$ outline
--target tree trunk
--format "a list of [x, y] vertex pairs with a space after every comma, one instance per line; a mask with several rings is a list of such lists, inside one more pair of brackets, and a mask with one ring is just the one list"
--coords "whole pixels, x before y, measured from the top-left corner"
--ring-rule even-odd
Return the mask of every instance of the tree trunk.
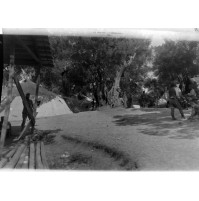
[[126, 60], [122, 66], [121, 65], [118, 71], [117, 70], [116, 75], [114, 83], [110, 91], [109, 92], [109, 100], [110, 98], [109, 103], [110, 103], [112, 107], [116, 107], [121, 105], [121, 102], [119, 98], [120, 87], [120, 83], [121, 77], [125, 70], [129, 65], [131, 65], [132, 62], [136, 55], [136, 53], [134, 53], [134, 55], [130, 58], [129, 62], [126, 62]]

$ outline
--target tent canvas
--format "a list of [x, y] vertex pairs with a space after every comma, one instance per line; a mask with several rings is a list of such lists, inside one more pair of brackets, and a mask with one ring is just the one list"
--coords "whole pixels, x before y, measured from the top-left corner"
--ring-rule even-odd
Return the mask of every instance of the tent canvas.
[[[44, 103], [39, 107], [37, 109], [38, 115], [37, 113], [37, 118], [47, 117], [52, 116], [68, 114], [71, 114], [72, 112], [67, 105], [63, 99], [58, 96], [48, 102]], [[23, 107], [22, 100], [20, 96], [16, 96], [12, 102], [11, 105], [10, 113], [9, 117], [9, 121], [21, 121], [22, 119], [22, 113]], [[0, 113], [0, 116], [4, 116], [4, 111]]]
[[[38, 115], [37, 113], [37, 118], [47, 117], [52, 116], [68, 114], [71, 114], [72, 112], [69, 108], [64, 100], [59, 96], [53, 93], [42, 87], [40, 87], [39, 92], [38, 100], [40, 100], [41, 104], [37, 109]], [[11, 104], [10, 114], [9, 117], [9, 121], [21, 121], [22, 119], [22, 115], [23, 105], [22, 100], [20, 96], [16, 87], [13, 87], [13, 98], [14, 98]], [[33, 82], [29, 80], [26, 81], [21, 83], [22, 88], [25, 94], [30, 93], [31, 94], [31, 98], [34, 103], [34, 93], [36, 88], [36, 84]], [[0, 112], [0, 116], [4, 116], [4, 111]]]

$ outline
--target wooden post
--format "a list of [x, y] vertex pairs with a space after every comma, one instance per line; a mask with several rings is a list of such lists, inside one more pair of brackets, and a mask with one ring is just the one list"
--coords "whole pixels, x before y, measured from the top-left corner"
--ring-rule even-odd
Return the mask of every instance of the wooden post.
[[13, 83], [14, 67], [14, 43], [11, 48], [10, 54], [10, 58], [9, 73], [9, 77], [7, 93], [7, 99], [9, 100], [9, 104], [6, 105], [5, 110], [4, 119], [1, 133], [0, 146], [0, 156], [1, 156], [4, 145], [4, 144], [6, 137], [7, 127], [8, 121], [10, 110], [10, 105], [12, 98], [12, 91]]
[[40, 79], [40, 65], [36, 71], [37, 80], [36, 85], [35, 97], [34, 110], [34, 115], [36, 115], [37, 105], [39, 91]]
[[11, 104], [11, 103], [14, 98], [13, 96], [11, 102], [6, 98], [7, 99], [2, 100], [0, 107], [0, 113], [5, 109], [6, 105]]
[[[1, 81], [0, 86], [0, 96], [2, 96], [2, 92], [3, 78], [3, 69], [4, 65], [3, 58], [3, 35], [0, 35], [0, 72], [1, 70], [0, 75], [0, 83]], [[0, 98], [0, 102], [1, 104], [1, 100]]]

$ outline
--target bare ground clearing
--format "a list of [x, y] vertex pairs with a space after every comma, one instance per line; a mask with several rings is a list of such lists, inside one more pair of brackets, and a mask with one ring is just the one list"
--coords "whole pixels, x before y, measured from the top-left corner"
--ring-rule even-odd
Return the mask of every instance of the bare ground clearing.
[[[49, 164], [51, 169], [84, 170], [199, 170], [199, 129], [198, 120], [192, 121], [181, 121], [177, 110], [176, 112], [178, 121], [172, 121], [170, 117], [170, 109], [143, 109], [139, 110], [119, 108], [111, 109], [108, 107], [104, 107], [97, 111], [85, 112], [45, 118], [37, 119], [37, 129], [42, 130], [46, 133], [45, 144], [46, 151]], [[185, 111], [187, 116], [191, 111]]]

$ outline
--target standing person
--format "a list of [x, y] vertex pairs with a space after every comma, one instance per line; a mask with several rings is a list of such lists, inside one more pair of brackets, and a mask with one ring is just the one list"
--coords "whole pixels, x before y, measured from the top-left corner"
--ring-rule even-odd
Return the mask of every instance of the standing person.
[[143, 91], [141, 97], [141, 101], [142, 105], [141, 106], [145, 108], [146, 106], [146, 101], [147, 97], [146, 96], [145, 91]]
[[182, 92], [180, 88], [179, 89], [180, 84], [177, 83], [175, 89], [177, 98], [180, 99], [182, 95]]
[[177, 108], [179, 111], [181, 115], [182, 119], [186, 119], [183, 112], [182, 108], [178, 100], [178, 98], [176, 92], [176, 84], [174, 83], [172, 83], [169, 90], [169, 103], [171, 110], [171, 116], [173, 120], [176, 120], [174, 113], [175, 108]]
[[195, 86], [193, 85], [188, 86], [190, 87], [190, 93], [187, 94], [188, 96], [189, 101], [192, 108], [191, 115], [189, 118], [189, 119], [193, 119], [194, 116], [199, 115], [199, 104], [197, 94], [195, 90]]
[[94, 93], [90, 93], [92, 101], [92, 110], [95, 110], [95, 98], [93, 94]]
[[169, 95], [167, 87], [165, 87], [163, 96], [161, 97], [166, 100], [166, 106], [168, 109], [169, 105]]
[[180, 102], [181, 107], [185, 109], [186, 108], [187, 110], [187, 105], [185, 100], [183, 96], [182, 95], [182, 90], [180, 89], [180, 85], [181, 84], [177, 83], [175, 88], [176, 92], [176, 94], [179, 104]]
[[105, 101], [106, 106], [108, 103], [108, 89], [106, 85], [105, 85], [104, 89]]
[[[21, 130], [23, 130], [26, 122], [27, 116], [28, 118], [28, 113], [25, 107], [25, 105], [22, 112], [22, 116], [23, 120], [21, 126]], [[32, 114], [33, 114], [33, 103], [31, 99], [30, 101], [30, 93], [27, 93], [26, 96], [26, 100], [30, 109]], [[32, 127], [33, 129], [33, 125], [32, 123]], [[24, 106], [24, 103], [23, 104]]]

